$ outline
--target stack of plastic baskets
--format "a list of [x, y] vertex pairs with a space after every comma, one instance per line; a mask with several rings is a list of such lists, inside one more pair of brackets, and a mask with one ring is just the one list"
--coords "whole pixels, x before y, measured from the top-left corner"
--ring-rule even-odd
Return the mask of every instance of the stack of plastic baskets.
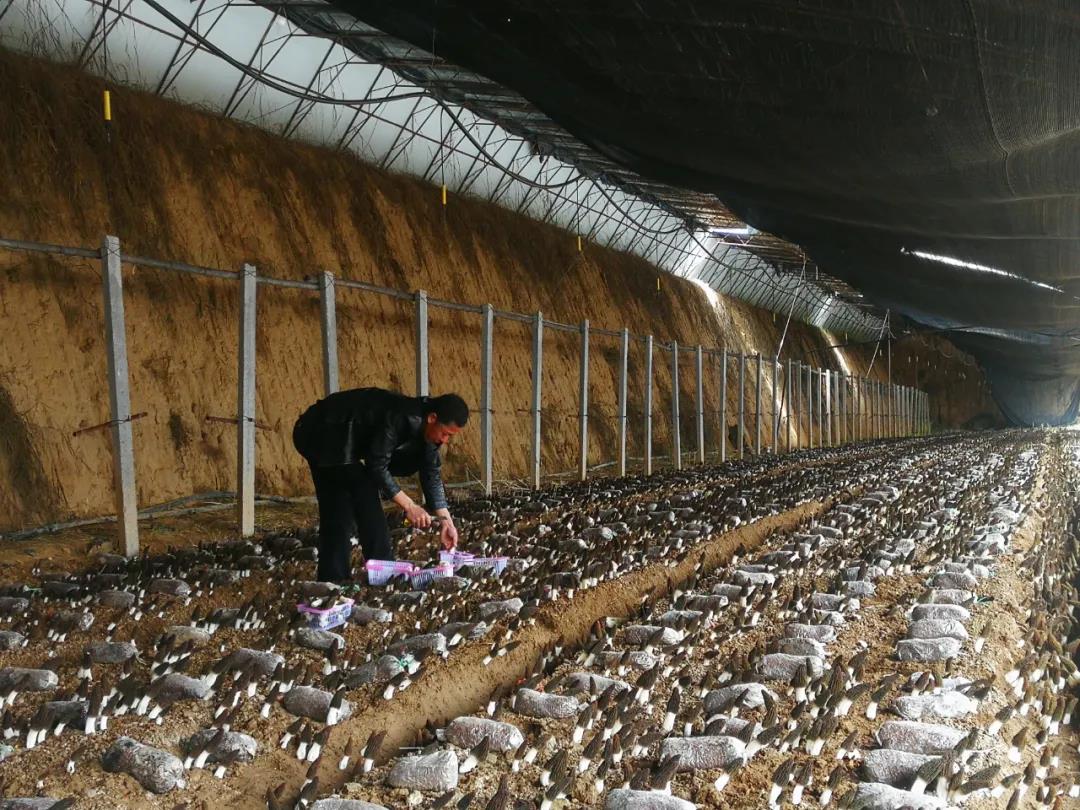
[[385, 585], [393, 576], [404, 576], [411, 577], [413, 573], [418, 567], [415, 563], [408, 561], [392, 561], [371, 559], [364, 562], [369, 585]]
[[303, 614], [309, 626], [315, 629], [325, 630], [344, 624], [350, 617], [355, 601], [349, 598], [342, 598], [339, 602], [327, 609], [317, 609], [303, 603], [297, 604], [298, 611]]
[[454, 566], [449, 563], [441, 563], [431, 568], [415, 570], [411, 575], [412, 586], [417, 589], [423, 588], [429, 585], [433, 580], [453, 576], [454, 572]]

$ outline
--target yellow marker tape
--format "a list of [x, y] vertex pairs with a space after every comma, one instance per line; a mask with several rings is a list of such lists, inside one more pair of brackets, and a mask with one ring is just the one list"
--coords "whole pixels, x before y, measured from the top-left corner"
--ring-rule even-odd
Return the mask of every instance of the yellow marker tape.
[[657, 291], [659, 291], [661, 287], [660, 277], [658, 276], [656, 279], [656, 283]]
[[578, 235], [577, 238], [577, 248], [579, 252], [582, 252], [582, 240], [580, 235]]
[[441, 195], [442, 205], [445, 206], [447, 205], [447, 187], [444, 182], [441, 189]]
[[104, 120], [107, 122], [111, 122], [112, 118], [111, 105], [111, 96], [110, 91], [107, 89], [103, 91], [103, 102]]

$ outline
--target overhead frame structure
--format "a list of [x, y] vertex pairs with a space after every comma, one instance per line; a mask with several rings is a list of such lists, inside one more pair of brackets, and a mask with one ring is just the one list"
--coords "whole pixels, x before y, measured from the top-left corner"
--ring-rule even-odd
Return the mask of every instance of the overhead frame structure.
[[792, 310], [794, 318], [854, 339], [871, 340], [881, 335], [882, 315], [851, 287], [814, 266], [797, 246], [747, 227], [713, 195], [653, 182], [625, 169], [569, 134], [517, 93], [366, 24], [320, 0], [276, 2], [217, 2], [202, 0], [9, 0], [0, 7], [0, 44], [50, 58], [74, 59], [81, 68], [124, 80], [155, 93], [210, 108], [285, 136], [315, 141], [354, 152], [381, 167], [410, 173], [459, 193], [474, 195], [535, 218], [561, 226], [599, 244], [635, 253], [668, 272], [776, 312]]
[[1080, 140], [1080, 105], [1076, 104], [1074, 68], [1080, 55], [1080, 16], [1071, 0], [976, 0], [944, 4], [934, 0], [816, 0], [796, 3], [773, 0], [652, 0], [642, 3], [602, 4], [565, 0], [505, 0], [499, 4], [448, 0], [330, 0], [336, 7], [423, 49], [434, 43], [440, 56], [516, 90], [573, 135], [627, 169], [658, 182], [716, 195], [747, 223], [800, 245], [810, 257], [888, 311], [946, 335], [980, 361], [1004, 416], [1019, 424], [1072, 424], [1080, 420], [1080, 217], [1076, 153]]

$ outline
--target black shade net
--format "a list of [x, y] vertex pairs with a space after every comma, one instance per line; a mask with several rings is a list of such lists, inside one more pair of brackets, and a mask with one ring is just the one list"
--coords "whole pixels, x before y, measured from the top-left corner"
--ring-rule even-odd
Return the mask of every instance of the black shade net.
[[[880, 304], [934, 329], [942, 329], [984, 363], [1003, 411], [1017, 422], [1073, 422], [1080, 402], [1080, 240], [1080, 4], [1069, 0], [748, 0], [602, 2], [542, 0], [472, 3], [453, 0], [333, 0], [334, 5], [383, 30], [518, 91], [562, 127], [619, 163], [657, 181], [713, 193], [751, 224], [802, 245], [818, 264]], [[949, 265], [916, 253], [954, 258], [978, 267]]]

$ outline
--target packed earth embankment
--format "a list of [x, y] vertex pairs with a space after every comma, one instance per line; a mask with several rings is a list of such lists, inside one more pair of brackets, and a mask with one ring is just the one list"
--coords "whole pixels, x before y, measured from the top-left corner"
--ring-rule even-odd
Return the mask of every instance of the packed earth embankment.
[[[105, 233], [119, 236], [123, 253], [236, 271], [247, 261], [267, 276], [302, 280], [319, 272], [457, 301], [591, 325], [772, 357], [785, 319], [728, 297], [714, 307], [698, 287], [659, 271], [641, 258], [585, 243], [579, 253], [577, 236], [472, 198], [452, 196], [444, 208], [437, 187], [366, 165], [352, 155], [288, 140], [138, 91], [113, 87], [115, 120], [108, 139], [100, 121], [100, 81], [73, 69], [0, 51], [0, 83], [12, 101], [0, 110], [0, 169], [6, 184], [0, 199], [0, 236], [96, 249]], [[109, 419], [99, 265], [95, 261], [0, 250], [0, 480], [0, 532], [112, 512], [109, 430], [73, 433]], [[139, 505], [235, 490], [236, 429], [224, 420], [235, 415], [238, 296], [233, 282], [126, 266], [124, 274], [132, 411], [145, 415], [133, 423]], [[257, 308], [257, 488], [262, 495], [310, 495], [306, 468], [289, 443], [292, 421], [323, 392], [318, 298], [314, 292], [259, 286]], [[338, 289], [340, 384], [414, 390], [414, 308], [412, 302]], [[530, 441], [531, 339], [528, 325], [497, 320], [494, 335], [495, 479], [525, 478]], [[971, 396], [942, 398], [934, 417], [943, 427], [1000, 421], [970, 360], [937, 337], [894, 346], [894, 382], [942, 391], [969, 385]], [[566, 472], [577, 466], [579, 336], [548, 330], [544, 346], [542, 463], [546, 473]], [[480, 317], [431, 307], [431, 390], [457, 390], [475, 405], [479, 403]], [[618, 344], [614, 338], [595, 336], [590, 357], [590, 465], [614, 461]], [[829, 347], [846, 341], [796, 322], [788, 332], [781, 358], [865, 375], [874, 346]], [[654, 365], [654, 453], [670, 456], [671, 371], [668, 355], [658, 349]], [[644, 346], [634, 340], [629, 355], [629, 454], [642, 456]], [[446, 459], [448, 479], [477, 480], [480, 433], [468, 429]], [[718, 372], [714, 361], [705, 374], [706, 447], [715, 453], [721, 441]], [[683, 450], [697, 431], [688, 398], [695, 389], [694, 364], [686, 354], [680, 366]], [[727, 433], [731, 437], [738, 393], [734, 367], [729, 371]], [[884, 380], [887, 362], [879, 354], [871, 376]], [[751, 369], [746, 389], [747, 409], [753, 412]]]

